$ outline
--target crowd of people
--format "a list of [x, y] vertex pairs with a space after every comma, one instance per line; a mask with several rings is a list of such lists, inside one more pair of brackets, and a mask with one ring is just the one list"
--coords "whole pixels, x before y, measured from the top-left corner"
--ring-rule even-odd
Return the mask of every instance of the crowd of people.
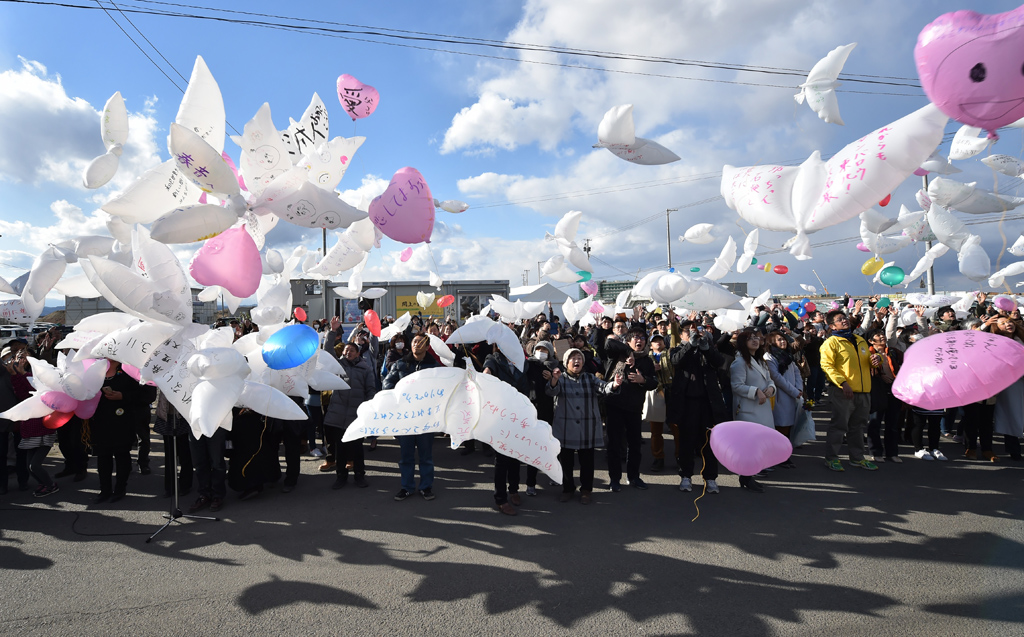
[[[611, 492], [649, 489], [642, 475], [666, 472], [666, 433], [673, 439], [672, 454], [681, 492], [692, 491], [698, 476], [706, 493], [719, 493], [719, 464], [709, 443], [712, 428], [728, 420], [744, 420], [775, 429], [799, 446], [813, 437], [812, 409], [829, 411], [822, 458], [827, 469], [841, 473], [847, 467], [876, 471], [881, 463], [949, 460], [939, 447], [943, 436], [962, 446], [956, 453], [969, 461], [1021, 460], [1020, 438], [1024, 424], [1024, 379], [987, 400], [937, 412], [904, 404], [891, 391], [907, 349], [926, 336], [952, 330], [982, 330], [1024, 343], [1024, 323], [1018, 313], [999, 310], [981, 294], [967, 313], [951, 308], [897, 307], [884, 298], [836, 301], [829, 312], [812, 311], [800, 318], [777, 301], [755, 309], [744, 328], [722, 333], [710, 312], [675, 313], [666, 307], [649, 311], [639, 304], [631, 312], [584, 326], [563, 324], [551, 311], [509, 326], [518, 334], [527, 360], [521, 371], [497, 348], [485, 342], [448, 346], [458, 366], [494, 376], [527, 396], [559, 442], [563, 475], [558, 500], [592, 503], [600, 448]], [[346, 428], [356, 420], [359, 406], [413, 373], [443, 364], [427, 335], [446, 340], [458, 327], [457, 321], [414, 316], [406, 328], [381, 343], [362, 323], [348, 330], [337, 318], [314, 322], [324, 348], [338, 359], [349, 389], [294, 398], [310, 416], [304, 421], [281, 420], [235, 408], [232, 428], [199, 438], [157, 389], [137, 382], [110, 360], [96, 413], [89, 419], [72, 418], [54, 431], [37, 418], [20, 422], [0, 421], [4, 470], [0, 493], [5, 495], [12, 472], [19, 489], [43, 498], [59, 491], [58, 479], [86, 480], [90, 457], [95, 457], [100, 489], [95, 504], [124, 499], [134, 463], [142, 475], [150, 474], [150, 432], [163, 436], [165, 496], [197, 494], [188, 512], [222, 509], [230, 489], [242, 500], [254, 499], [272, 482], [287, 494], [298, 485], [303, 454], [322, 459], [318, 471], [337, 474], [331, 488], [367, 487], [365, 453], [377, 449], [377, 439], [342, 441]], [[13, 340], [0, 351], [0, 413], [30, 396], [31, 356], [55, 363], [60, 333], [46, 332], [33, 345]], [[434, 500], [434, 433], [398, 437], [400, 482], [396, 502], [415, 495]], [[485, 447], [482, 452], [494, 457], [494, 503], [499, 512], [514, 516], [520, 504], [520, 462]], [[738, 477], [742, 489], [757, 493], [766, 491], [758, 477], [797, 466], [789, 460], [754, 475]], [[53, 446], [58, 444], [65, 466], [52, 477], [43, 464]], [[538, 469], [526, 466], [525, 496], [538, 495]], [[259, 328], [245, 320], [229, 323], [237, 338]], [[648, 465], [643, 458], [645, 428], [650, 434]], [[993, 448], [996, 431], [1002, 432], [1002, 456]], [[460, 449], [465, 456], [478, 450], [471, 440]]]

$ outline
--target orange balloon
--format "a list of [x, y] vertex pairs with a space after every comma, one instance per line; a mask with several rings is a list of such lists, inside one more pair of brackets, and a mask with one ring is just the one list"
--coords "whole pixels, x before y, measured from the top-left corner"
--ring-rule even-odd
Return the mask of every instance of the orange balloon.
[[364, 322], [372, 335], [379, 337], [381, 333], [381, 326], [380, 319], [374, 310], [367, 310], [364, 314]]

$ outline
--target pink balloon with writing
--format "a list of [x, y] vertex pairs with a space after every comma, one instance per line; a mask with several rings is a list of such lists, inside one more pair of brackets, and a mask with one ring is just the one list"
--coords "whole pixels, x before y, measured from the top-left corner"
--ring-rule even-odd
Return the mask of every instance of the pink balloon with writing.
[[435, 208], [430, 190], [421, 174], [415, 168], [405, 167], [395, 173], [384, 193], [371, 201], [369, 208], [369, 215], [374, 225], [385, 235], [401, 243], [414, 244], [422, 242], [429, 242], [435, 219]]
[[710, 437], [710, 444], [718, 461], [729, 470], [741, 476], [752, 476], [767, 468], [788, 460], [792, 452], [792, 446], [788, 438], [771, 427], [747, 421], [729, 421], [713, 426]]
[[965, 10], [940, 15], [920, 32], [914, 52], [918, 73], [925, 92], [931, 101], [948, 116], [965, 124], [986, 129], [990, 138], [997, 138], [995, 130], [1024, 117], [1024, 75], [1021, 71], [1024, 58], [1024, 5], [1011, 11], [991, 16]]
[[262, 273], [262, 265], [258, 248], [250, 235], [243, 226], [229, 229], [210, 239], [195, 253], [189, 267], [190, 274], [200, 284], [206, 286], [218, 285], [224, 288], [234, 296], [243, 299], [255, 293], [258, 287]]
[[380, 98], [377, 89], [358, 80], [351, 75], [343, 74], [338, 77], [337, 86], [339, 101], [353, 121], [367, 117], [373, 113], [378, 106]]
[[605, 310], [604, 306], [598, 301], [594, 301], [591, 306], [589, 311], [593, 314], [602, 314]]
[[929, 410], [961, 406], [991, 398], [1018, 380], [1024, 373], [1024, 346], [1011, 338], [975, 330], [960, 330], [936, 334], [917, 341], [905, 352], [903, 364], [892, 387], [893, 395], [910, 405]]
[[48, 391], [43, 393], [40, 397], [41, 402], [47, 407], [59, 412], [73, 412], [79, 401], [64, 393], [57, 391]]

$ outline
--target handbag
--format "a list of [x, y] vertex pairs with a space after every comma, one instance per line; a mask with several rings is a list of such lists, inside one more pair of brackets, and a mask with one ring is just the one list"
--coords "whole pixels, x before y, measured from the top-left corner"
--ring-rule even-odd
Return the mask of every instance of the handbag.
[[796, 424], [790, 429], [790, 440], [793, 447], [796, 448], [806, 443], [816, 439], [816, 435], [815, 424], [810, 411], [800, 409]]

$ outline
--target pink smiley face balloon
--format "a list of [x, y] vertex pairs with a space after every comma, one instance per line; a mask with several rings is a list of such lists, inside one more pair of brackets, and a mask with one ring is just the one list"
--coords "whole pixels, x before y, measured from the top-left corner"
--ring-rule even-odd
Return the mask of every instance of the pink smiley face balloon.
[[963, 123], [987, 130], [990, 138], [998, 138], [994, 130], [1024, 117], [1024, 5], [1012, 11], [994, 15], [986, 15], [964, 10], [942, 15], [920, 32], [915, 50], [915, 60], [923, 88], [930, 99], [943, 113]]

